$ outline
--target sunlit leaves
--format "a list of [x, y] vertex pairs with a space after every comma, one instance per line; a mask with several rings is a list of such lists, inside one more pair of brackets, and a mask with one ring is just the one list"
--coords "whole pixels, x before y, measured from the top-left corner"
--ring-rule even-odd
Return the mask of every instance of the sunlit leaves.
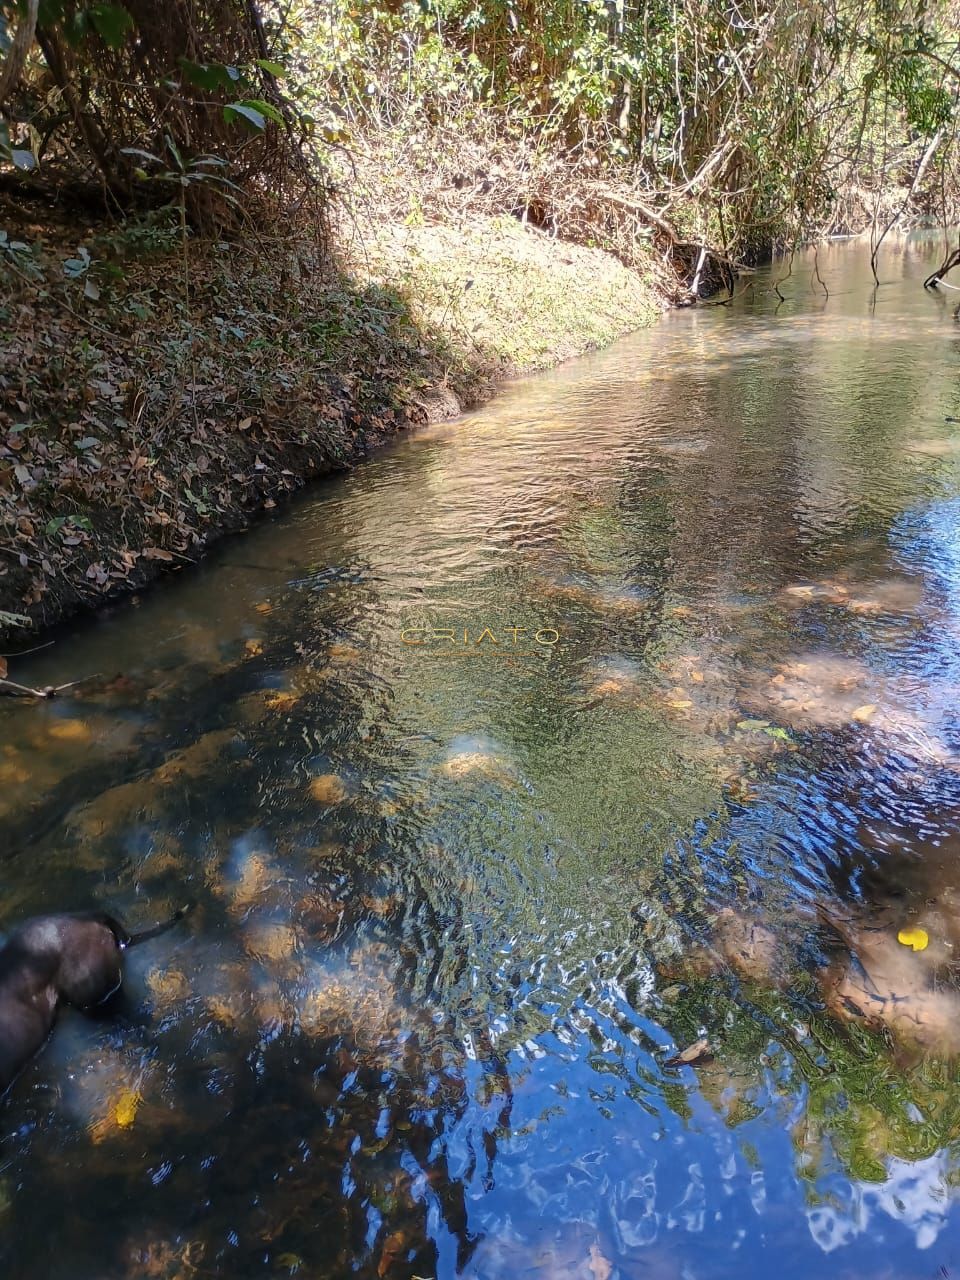
[[267, 120], [282, 124], [283, 117], [276, 107], [262, 99], [250, 99], [231, 103], [225, 106], [223, 110], [224, 119], [229, 123], [239, 119], [258, 131], [266, 129]]

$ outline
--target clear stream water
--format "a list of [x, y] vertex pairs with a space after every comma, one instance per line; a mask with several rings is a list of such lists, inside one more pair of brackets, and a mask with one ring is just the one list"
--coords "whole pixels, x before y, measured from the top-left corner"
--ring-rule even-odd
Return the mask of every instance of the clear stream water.
[[[192, 897], [196, 910], [176, 930], [129, 953], [125, 1004], [93, 1018], [70, 1012], [0, 1108], [0, 1266], [5, 1277], [118, 1280], [123, 1277], [628, 1278], [948, 1277], [960, 1273], [960, 1092], [956, 1067], [928, 1036], [921, 1053], [829, 1004], [823, 966], [856, 963], [824, 921], [841, 916], [886, 937], [909, 925], [926, 927], [935, 967], [921, 973], [950, 1014], [960, 905], [960, 426], [960, 333], [951, 303], [920, 288], [943, 243], [921, 237], [887, 246], [876, 293], [862, 244], [820, 250], [826, 298], [800, 257], [777, 299], [769, 272], [736, 304], [679, 313], [607, 351], [510, 387], [482, 413], [409, 436], [143, 598], [79, 626], [11, 671], [28, 684], [86, 680], [52, 703], [1, 700], [2, 921], [99, 903], [139, 927]], [[747, 971], [719, 962], [718, 930], [764, 930]], [[702, 1037], [712, 1055], [692, 1067], [668, 1059]]]

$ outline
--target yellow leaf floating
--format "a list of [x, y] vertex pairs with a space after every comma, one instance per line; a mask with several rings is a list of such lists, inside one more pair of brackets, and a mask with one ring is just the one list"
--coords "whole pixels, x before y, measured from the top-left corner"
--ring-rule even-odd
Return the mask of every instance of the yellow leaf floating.
[[114, 1120], [118, 1127], [122, 1129], [130, 1128], [134, 1123], [142, 1097], [136, 1090], [125, 1090], [120, 1096], [114, 1108]]
[[926, 949], [929, 943], [929, 937], [926, 931], [919, 927], [900, 930], [897, 936], [898, 940], [902, 945], [910, 947], [915, 951], [922, 951]]

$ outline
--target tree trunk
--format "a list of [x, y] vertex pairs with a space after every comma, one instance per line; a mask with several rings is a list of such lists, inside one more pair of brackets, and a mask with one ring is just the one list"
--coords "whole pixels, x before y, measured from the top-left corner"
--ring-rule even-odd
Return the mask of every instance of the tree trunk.
[[17, 83], [24, 68], [35, 35], [39, 6], [39, 0], [28, 0], [27, 10], [19, 25], [5, 60], [0, 68], [0, 108]]

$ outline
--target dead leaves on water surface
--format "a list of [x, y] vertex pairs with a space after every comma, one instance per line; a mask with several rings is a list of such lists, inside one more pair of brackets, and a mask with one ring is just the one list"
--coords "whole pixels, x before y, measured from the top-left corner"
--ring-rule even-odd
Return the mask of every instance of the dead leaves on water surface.
[[92, 1142], [97, 1143], [103, 1142], [116, 1132], [132, 1128], [143, 1100], [142, 1094], [137, 1089], [125, 1088], [108, 1100], [105, 1112], [90, 1127], [88, 1131]]
[[697, 1066], [712, 1062], [713, 1054], [709, 1041], [704, 1037], [699, 1039], [665, 1060], [663, 1064], [666, 1067], [677, 1067], [682, 1065]]
[[162, 1014], [184, 1005], [191, 995], [191, 988], [186, 976], [181, 970], [155, 968], [148, 972], [145, 979], [147, 988], [157, 1011]]
[[318, 803], [328, 807], [341, 804], [348, 798], [349, 792], [345, 782], [336, 774], [330, 773], [317, 776], [311, 779], [308, 785], [308, 791], [311, 798]]

